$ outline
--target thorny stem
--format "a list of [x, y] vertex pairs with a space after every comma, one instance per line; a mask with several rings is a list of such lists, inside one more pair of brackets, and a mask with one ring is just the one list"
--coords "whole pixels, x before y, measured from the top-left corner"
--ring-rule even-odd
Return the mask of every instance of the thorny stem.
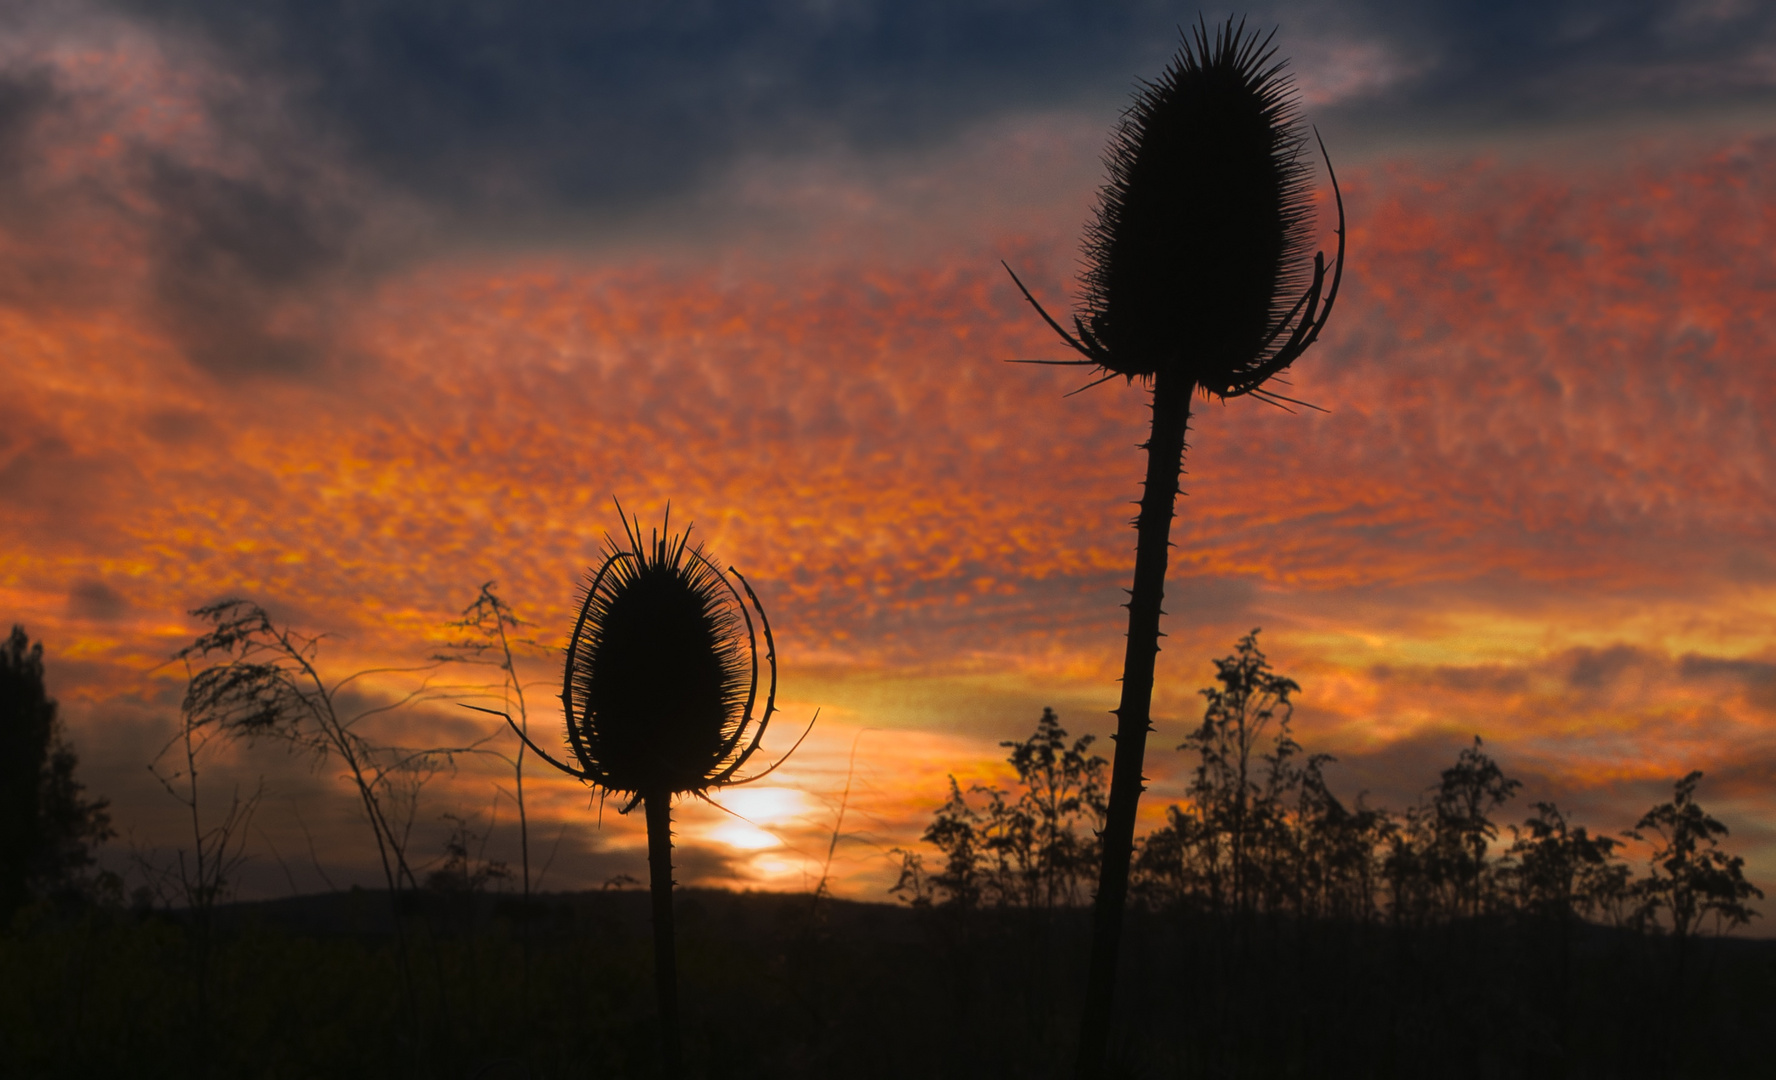
[[664, 1075], [668, 1080], [676, 1080], [682, 1074], [678, 1015], [675, 933], [672, 900], [670, 792], [655, 792], [643, 797], [648, 839], [652, 917], [655, 953], [655, 975]]
[[1096, 1080], [1103, 1065], [1109, 1041], [1113, 996], [1133, 848], [1136, 812], [1145, 781], [1142, 772], [1146, 737], [1151, 727], [1150, 712], [1170, 535], [1194, 384], [1163, 368], [1154, 378], [1152, 431], [1146, 445], [1148, 464], [1137, 523], [1136, 567], [1128, 604], [1129, 622], [1117, 728], [1107, 815], [1102, 835], [1102, 868], [1093, 910], [1092, 941], [1075, 1077], [1079, 1080]]

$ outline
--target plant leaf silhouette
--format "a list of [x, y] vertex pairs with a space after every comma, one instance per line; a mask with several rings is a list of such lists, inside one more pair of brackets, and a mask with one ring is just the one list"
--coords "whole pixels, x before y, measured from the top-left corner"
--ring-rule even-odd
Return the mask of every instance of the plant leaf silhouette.
[[1676, 783], [1672, 800], [1651, 808], [1628, 834], [1639, 841], [1653, 834], [1649, 877], [1637, 883], [1642, 921], [1652, 926], [1662, 910], [1671, 923], [1671, 932], [1680, 939], [1688, 938], [1712, 915], [1718, 929], [1742, 926], [1758, 915], [1746, 902], [1754, 897], [1761, 899], [1764, 894], [1743, 876], [1744, 859], [1719, 850], [1719, 839], [1728, 835], [1728, 828], [1698, 805], [1693, 794], [1704, 773], [1694, 770]]

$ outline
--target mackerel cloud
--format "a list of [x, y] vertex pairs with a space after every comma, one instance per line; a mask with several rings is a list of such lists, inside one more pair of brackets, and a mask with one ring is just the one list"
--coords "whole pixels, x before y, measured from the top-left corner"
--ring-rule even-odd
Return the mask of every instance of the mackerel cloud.
[[[421, 191], [214, 62], [198, 46], [97, 16], [38, 66], [15, 61], [0, 112], [7, 209], [0, 217], [0, 341], [11, 385], [0, 403], [0, 503], [10, 539], [0, 569], [7, 611], [47, 643], [57, 692], [102, 778], [141, 773], [104, 735], [121, 714], [169, 715], [177, 673], [154, 667], [194, 632], [184, 610], [225, 595], [250, 595], [306, 628], [336, 632], [339, 669], [424, 656], [482, 580], [495, 579], [547, 642], [560, 635], [581, 573], [615, 523], [612, 497], [656, 522], [667, 505], [758, 584], [779, 624], [788, 693], [854, 727], [891, 728], [877, 818], [915, 833], [945, 769], [980, 769], [1051, 700], [1083, 731], [1113, 702], [1144, 418], [1141, 393], [1115, 382], [1066, 398], [1085, 376], [1004, 362], [1059, 355], [997, 263], [1006, 258], [1054, 306], [1065, 306], [1096, 168], [1099, 117], [1067, 108], [982, 119], [928, 145], [723, 158], [681, 202], [689, 227], [593, 234], [595, 242], [455, 234], [466, 195]], [[1326, 410], [1288, 414], [1251, 402], [1198, 405], [1179, 513], [1159, 701], [1165, 734], [1183, 734], [1211, 658], [1256, 625], [1279, 667], [1301, 680], [1303, 741], [1341, 754], [1347, 783], [1407, 801], [1476, 732], [1546, 792], [1588, 800], [1603, 828], [1618, 827], [1688, 767], [1705, 768], [1764, 853], [1776, 744], [1776, 562], [1769, 557], [1776, 345], [1771, 328], [1774, 139], [1651, 133], [1554, 153], [1372, 152], [1342, 168], [1352, 256], [1338, 313], [1287, 392]], [[297, 116], [289, 151], [232, 133], [244, 116]], [[1175, 794], [1185, 767], [1158, 744], [1157, 794]]]

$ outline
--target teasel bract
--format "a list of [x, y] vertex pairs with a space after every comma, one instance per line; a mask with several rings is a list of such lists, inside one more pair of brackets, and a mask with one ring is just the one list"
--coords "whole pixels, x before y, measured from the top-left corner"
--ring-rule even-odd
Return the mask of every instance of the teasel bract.
[[1097, 219], [1086, 231], [1083, 299], [1069, 332], [1012, 275], [1022, 293], [1080, 359], [1036, 362], [1087, 365], [1105, 373], [1090, 386], [1120, 376], [1152, 386], [1152, 420], [1145, 485], [1136, 524], [1137, 549], [1108, 814], [1103, 835], [1103, 866], [1094, 905], [1092, 949], [1076, 1073], [1083, 1080], [1098, 1075], [1108, 1046], [1112, 999], [1150, 711], [1169, 538], [1192, 399], [1196, 393], [1221, 399], [1249, 395], [1274, 404], [1302, 404], [1265, 387], [1314, 343], [1330, 314], [1342, 276], [1345, 236], [1342, 198], [1331, 176], [1339, 216], [1338, 249], [1329, 277], [1323, 252], [1306, 259], [1314, 237], [1310, 161], [1298, 119], [1292, 82], [1271, 45], [1274, 33], [1260, 35], [1230, 21], [1213, 29], [1198, 23], [1158, 81], [1142, 84], [1111, 141]]
[[[724, 574], [704, 547], [690, 542], [690, 528], [675, 536], [664, 528], [648, 537], [618, 507], [625, 541], [607, 541], [607, 558], [588, 579], [566, 656], [562, 697], [566, 720], [566, 742], [577, 767], [563, 763], [525, 738], [526, 743], [551, 765], [625, 801], [622, 813], [643, 805], [647, 828], [657, 991], [665, 1074], [676, 1077], [681, 1069], [672, 901], [670, 807], [675, 796], [704, 796], [712, 789], [763, 778], [789, 756], [746, 778], [738, 772], [758, 751], [775, 708], [777, 668], [773, 635], [765, 610], [745, 578], [731, 566]], [[769, 680], [759, 710], [761, 635]]]

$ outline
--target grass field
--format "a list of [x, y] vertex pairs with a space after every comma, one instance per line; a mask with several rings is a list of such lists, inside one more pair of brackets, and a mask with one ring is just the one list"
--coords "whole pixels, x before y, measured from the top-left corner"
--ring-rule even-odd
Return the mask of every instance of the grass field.
[[[398, 933], [386, 895], [360, 891], [220, 907], [207, 934], [177, 913], [98, 909], [75, 917], [29, 910], [0, 941], [0, 1060], [8, 1077], [651, 1077], [656, 1061], [645, 893], [630, 891], [544, 896], [526, 912], [500, 895], [411, 896]], [[1484, 919], [1416, 929], [1223, 918], [1136, 911], [1119, 996], [1118, 1070], [1128, 1077], [1740, 1077], [1768, 1068], [1767, 1033], [1776, 1013], [1776, 940], [1694, 938], [1681, 953], [1670, 938]], [[769, 894], [684, 890], [678, 897], [688, 1074], [700, 1077], [1048, 1077], [1068, 1074], [1086, 941], [1084, 912], [958, 911]]]

